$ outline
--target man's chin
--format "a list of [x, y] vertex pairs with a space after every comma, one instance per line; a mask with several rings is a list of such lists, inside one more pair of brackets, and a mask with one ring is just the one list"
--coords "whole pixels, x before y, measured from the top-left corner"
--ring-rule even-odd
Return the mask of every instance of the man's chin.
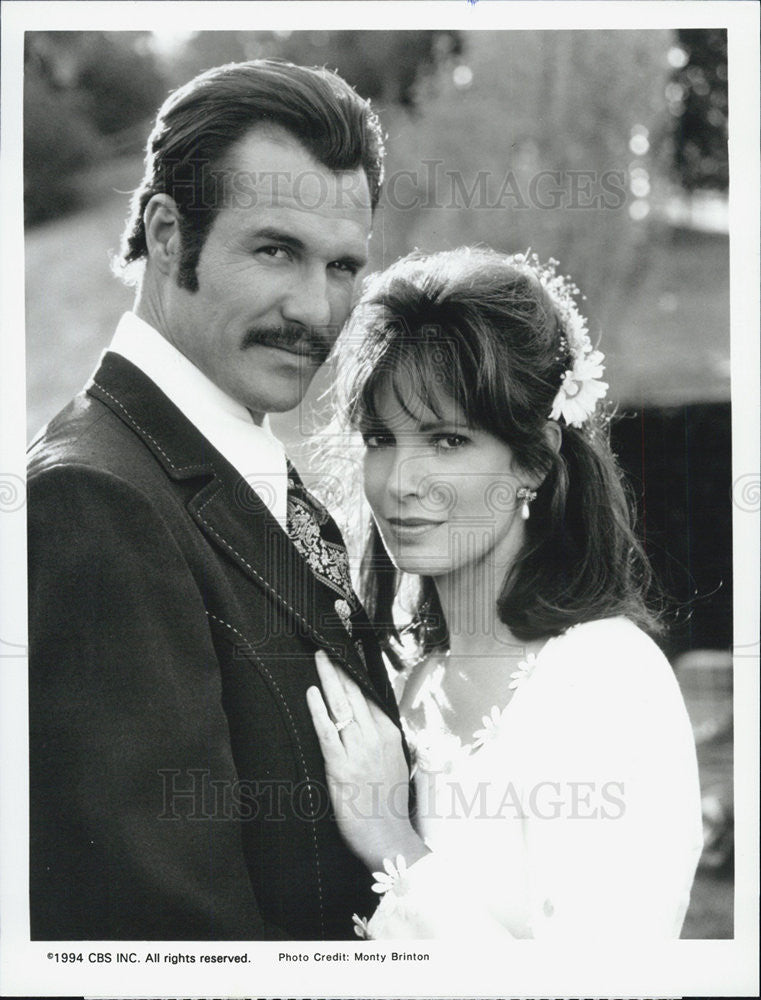
[[[285, 413], [299, 406], [307, 392], [317, 369], [313, 366], [308, 373], [304, 372], [300, 373], [300, 377], [292, 379], [284, 379], [275, 375], [270, 378], [264, 392], [252, 387], [248, 392], [238, 394], [238, 398], [242, 400], [250, 411], [260, 413]], [[285, 383], [280, 391], [279, 382]]]
[[289, 400], [278, 399], [270, 403], [264, 408], [259, 411], [266, 414], [277, 414], [286, 413], [298, 407], [303, 399], [303, 395], [297, 399]]

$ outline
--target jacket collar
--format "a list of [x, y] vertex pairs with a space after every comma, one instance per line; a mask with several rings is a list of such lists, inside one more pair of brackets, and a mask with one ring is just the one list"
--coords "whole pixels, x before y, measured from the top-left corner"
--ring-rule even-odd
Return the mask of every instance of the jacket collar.
[[351, 637], [336, 610], [336, 595], [315, 577], [273, 515], [247, 482], [140, 369], [119, 355], [107, 352], [86, 391], [104, 404], [138, 435], [172, 480], [202, 479], [198, 489], [186, 503], [190, 515], [217, 548], [286, 612], [296, 632], [307, 635], [342, 665], [370, 697], [396, 718], [395, 704], [376, 643], [368, 636], [367, 619], [361, 611]]

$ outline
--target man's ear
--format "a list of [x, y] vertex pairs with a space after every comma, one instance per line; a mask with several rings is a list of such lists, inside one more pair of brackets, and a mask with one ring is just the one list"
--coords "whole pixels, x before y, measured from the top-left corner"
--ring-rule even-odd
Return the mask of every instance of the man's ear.
[[143, 216], [149, 259], [153, 262], [160, 272], [167, 275], [171, 275], [178, 265], [181, 242], [179, 211], [173, 197], [160, 193], [153, 196], [146, 205]]

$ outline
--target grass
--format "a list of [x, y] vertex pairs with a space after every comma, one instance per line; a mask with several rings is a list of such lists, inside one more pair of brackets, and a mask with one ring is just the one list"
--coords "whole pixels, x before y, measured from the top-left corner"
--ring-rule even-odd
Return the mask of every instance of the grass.
[[133, 160], [120, 164], [109, 181], [101, 174], [91, 174], [96, 203], [88, 209], [34, 228], [27, 234], [25, 250], [26, 287], [27, 427], [29, 437], [61, 409], [81, 387], [95, 368], [101, 351], [107, 346], [122, 312], [131, 307], [134, 294], [111, 274], [110, 256], [117, 248], [127, 208], [127, 198], [114, 191], [127, 191], [138, 183], [141, 173], [140, 160]]

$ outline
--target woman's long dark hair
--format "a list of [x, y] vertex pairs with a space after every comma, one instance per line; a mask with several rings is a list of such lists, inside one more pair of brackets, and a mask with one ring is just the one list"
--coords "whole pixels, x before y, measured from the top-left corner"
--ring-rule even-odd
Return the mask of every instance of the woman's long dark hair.
[[[631, 509], [622, 476], [609, 445], [607, 416], [601, 406], [579, 428], [560, 422], [563, 443], [556, 453], [544, 431], [564, 373], [572, 364], [566, 333], [567, 315], [526, 259], [479, 248], [463, 248], [427, 256], [409, 255], [369, 281], [337, 349], [339, 405], [353, 428], [379, 425], [376, 406], [379, 390], [390, 386], [403, 410], [410, 383], [423, 403], [438, 414], [443, 397], [456, 401], [470, 426], [481, 428], [508, 443], [519, 466], [543, 479], [526, 525], [525, 542], [498, 595], [496, 613], [518, 639], [527, 640], [559, 634], [574, 624], [622, 614], [654, 633], [660, 627], [645, 601], [651, 577], [647, 559], [633, 532]], [[398, 636], [392, 615], [401, 579], [372, 524], [363, 556], [360, 595], [382, 643]], [[432, 578], [422, 578], [412, 618], [426, 626], [419, 632], [425, 649], [447, 640]], [[493, 503], [506, 502], [496, 489]]]

